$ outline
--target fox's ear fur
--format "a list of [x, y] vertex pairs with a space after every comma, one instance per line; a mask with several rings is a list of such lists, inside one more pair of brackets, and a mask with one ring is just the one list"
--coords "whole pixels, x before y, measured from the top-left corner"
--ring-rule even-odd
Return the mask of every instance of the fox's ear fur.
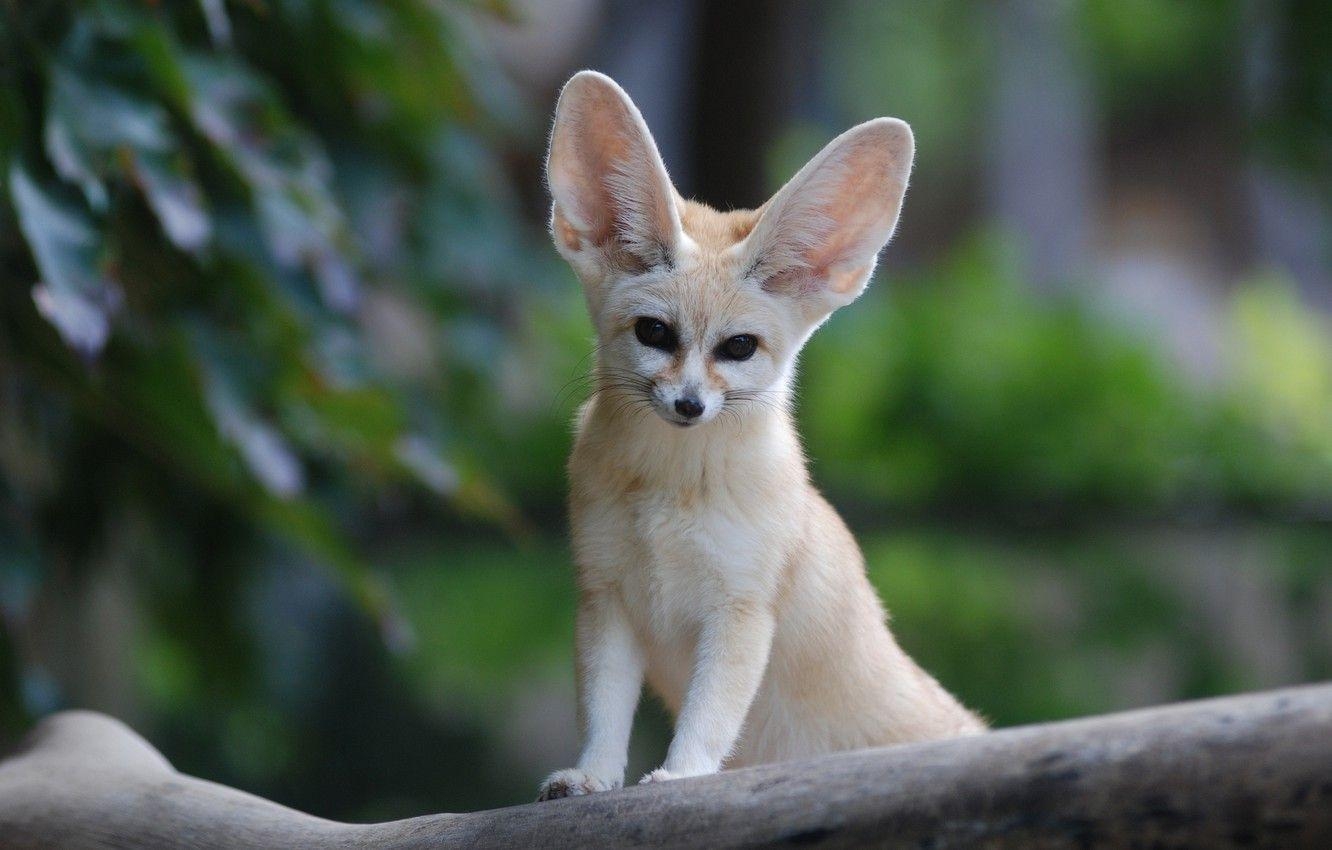
[[765, 290], [801, 298], [813, 315], [825, 314], [855, 299], [865, 288], [876, 264], [878, 254], [893, 235], [913, 162], [914, 144], [910, 126], [895, 118], [880, 118], [856, 126], [832, 141], [768, 201], [754, 230], [736, 249], [742, 253], [749, 276], [760, 281]]
[[551, 229], [556, 246], [589, 286], [596, 286], [612, 270], [639, 270], [670, 263], [683, 236], [676, 193], [642, 115], [627, 95], [612, 79], [594, 71], [583, 71], [570, 78], [559, 97], [547, 160], [547, 179], [553, 199]]

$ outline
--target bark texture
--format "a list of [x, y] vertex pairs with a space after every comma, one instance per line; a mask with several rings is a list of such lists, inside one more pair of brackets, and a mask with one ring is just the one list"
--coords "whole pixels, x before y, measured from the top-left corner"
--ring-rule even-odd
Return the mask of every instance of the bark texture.
[[435, 815], [382, 824], [348, 825], [316, 818], [241, 792], [177, 773], [159, 752], [117, 720], [90, 712], [68, 712], [45, 719], [0, 767], [0, 846], [7, 848], [241, 848], [776, 847], [780, 846], [949, 848], [1332, 847], [1332, 684], [1323, 684], [994, 732], [970, 739], [854, 752], [590, 796], [475, 813]]

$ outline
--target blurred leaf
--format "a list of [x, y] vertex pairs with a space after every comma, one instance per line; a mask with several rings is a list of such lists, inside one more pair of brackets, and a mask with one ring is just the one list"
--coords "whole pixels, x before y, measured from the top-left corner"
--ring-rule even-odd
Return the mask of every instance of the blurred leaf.
[[54, 325], [69, 346], [86, 357], [96, 356], [102, 349], [110, 333], [112, 318], [122, 303], [120, 287], [98, 269], [102, 248], [98, 232], [83, 210], [46, 193], [16, 161], [8, 170], [10, 193], [22, 231], [33, 254], [41, 279], [32, 290], [33, 299], [41, 315]]
[[58, 170], [68, 179], [80, 181], [109, 167], [108, 155], [121, 147], [165, 154], [176, 146], [169, 127], [167, 113], [161, 106], [103, 83], [86, 80], [70, 68], [57, 66], [52, 73], [48, 104], [47, 147]]
[[222, 342], [219, 335], [202, 326], [197, 326], [193, 337], [200, 366], [206, 403], [222, 437], [238, 451], [254, 479], [258, 481], [273, 495], [281, 499], [296, 498], [305, 488], [305, 473], [299, 458], [279, 431], [253, 411], [249, 398], [261, 392], [259, 380], [243, 371], [243, 365], [234, 351]]
[[259, 481], [275, 496], [286, 499], [297, 497], [305, 489], [305, 476], [299, 460], [281, 435], [274, 427], [249, 413], [219, 381], [213, 380], [208, 383], [207, 400], [223, 437], [237, 448], [254, 477]]
[[150, 153], [140, 153], [135, 158], [136, 174], [149, 204], [158, 218], [169, 239], [180, 249], [190, 252], [198, 252], [210, 240], [212, 227], [210, 218], [205, 208], [201, 190], [188, 173], [180, 156], [161, 156]]
[[331, 192], [331, 168], [314, 140], [300, 131], [263, 82], [239, 62], [191, 53], [180, 63], [189, 87], [189, 111], [199, 131], [213, 143], [217, 152], [247, 184], [259, 223], [272, 256], [283, 266], [307, 268], [319, 283], [325, 303], [334, 310], [349, 312], [359, 302], [359, 281], [346, 252], [349, 239], [343, 217]]
[[452, 495], [459, 489], [460, 477], [457, 471], [440, 456], [428, 440], [418, 435], [407, 435], [398, 440], [395, 445], [395, 453], [398, 459], [431, 490], [442, 496]]
[[230, 20], [226, 11], [224, 0], [200, 0], [200, 5], [203, 11], [213, 45], [219, 49], [231, 47], [232, 32]]
[[119, 170], [122, 162], [132, 163], [136, 180], [171, 241], [183, 250], [197, 251], [208, 241], [211, 226], [199, 187], [190, 175], [188, 162], [169, 126], [167, 113], [160, 105], [135, 97], [107, 84], [85, 80], [76, 71], [59, 67], [53, 72], [45, 136], [47, 151], [60, 176], [80, 185], [93, 209], [104, 211], [108, 201], [105, 180]]

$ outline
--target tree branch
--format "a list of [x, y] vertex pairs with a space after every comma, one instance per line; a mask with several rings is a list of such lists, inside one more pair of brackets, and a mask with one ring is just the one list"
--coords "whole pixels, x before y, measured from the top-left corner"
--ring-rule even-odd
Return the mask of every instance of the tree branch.
[[1165, 846], [1332, 848], [1332, 683], [989, 733], [975, 738], [854, 752], [584, 797], [468, 814], [444, 814], [374, 825], [349, 825], [319, 819], [229, 788], [176, 773], [157, 751], [118, 721], [92, 712], [68, 712], [45, 719], [0, 767], [0, 846], [19, 848], [215, 848], [666, 847], [860, 846], [1064, 848]]

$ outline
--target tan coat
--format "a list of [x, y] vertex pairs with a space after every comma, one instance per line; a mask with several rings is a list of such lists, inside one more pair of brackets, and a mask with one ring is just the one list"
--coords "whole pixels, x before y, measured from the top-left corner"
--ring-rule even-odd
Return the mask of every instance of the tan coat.
[[555, 243], [581, 278], [598, 338], [595, 393], [580, 412], [570, 465], [570, 507], [580, 592], [577, 631], [580, 707], [586, 742], [577, 768], [552, 774], [543, 787], [542, 798], [588, 793], [622, 784], [632, 715], [645, 680], [676, 716], [675, 735], [664, 763], [643, 781], [711, 773], [728, 766], [784, 760], [847, 749], [976, 733], [985, 727], [896, 645], [856, 544], [843, 522], [812, 485], [789, 409], [796, 359], [807, 338], [833, 310], [859, 296], [895, 226], [912, 160], [911, 130], [895, 118], [867, 122], [837, 138], [760, 210], [724, 213], [679, 198], [639, 113], [619, 87], [602, 75], [584, 72], [572, 78], [560, 98], [548, 164]]

